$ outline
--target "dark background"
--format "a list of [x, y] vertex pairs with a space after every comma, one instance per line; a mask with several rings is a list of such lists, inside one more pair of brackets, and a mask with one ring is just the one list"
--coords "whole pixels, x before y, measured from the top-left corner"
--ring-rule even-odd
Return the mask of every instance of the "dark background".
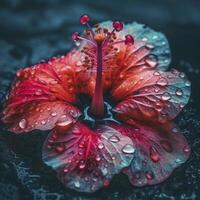
[[56, 55], [62, 55], [72, 47], [71, 36], [72, 31], [81, 31], [82, 27], [79, 24], [79, 15], [88, 13], [92, 18], [96, 22], [107, 20], [122, 20], [127, 22], [136, 21], [146, 24], [151, 27], [166, 34], [170, 44], [172, 52], [172, 66], [186, 73], [192, 83], [192, 94], [190, 102], [179, 116], [176, 121], [183, 133], [187, 138], [192, 149], [192, 155], [186, 164], [174, 171], [171, 177], [162, 184], [150, 187], [138, 188], [133, 188], [125, 176], [115, 177], [108, 189], [104, 189], [92, 194], [81, 194], [64, 188], [56, 179], [52, 171], [42, 164], [41, 159], [41, 146], [46, 136], [46, 133], [36, 132], [17, 136], [7, 132], [1, 123], [0, 136], [0, 200], [52, 199], [53, 200], [67, 199], [71, 200], [100, 200], [98, 199], [111, 200], [141, 200], [159, 199], [166, 200], [196, 200], [200, 199], [200, 121], [200, 105], [199, 101], [200, 93], [200, 11], [200, 0], [130, 0], [124, 1], [93, 0], [89, 1], [45, 0], [0, 0], [0, 91], [1, 109], [6, 94], [18, 68], [28, 66], [38, 62], [42, 59], [46, 59]]

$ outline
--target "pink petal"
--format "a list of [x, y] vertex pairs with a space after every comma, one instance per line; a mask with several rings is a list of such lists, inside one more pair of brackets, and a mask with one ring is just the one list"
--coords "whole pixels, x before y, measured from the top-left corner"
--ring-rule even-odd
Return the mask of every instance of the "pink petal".
[[[93, 130], [89, 128], [83, 123], [77, 122], [72, 128], [65, 131], [63, 131], [57, 128], [52, 131], [45, 143], [43, 149], [43, 158], [44, 162], [55, 170], [58, 178], [66, 187], [83, 192], [93, 192], [104, 186], [107, 187], [114, 174], [119, 173], [122, 169], [130, 164], [133, 154], [135, 150], [133, 146], [130, 138], [126, 136], [122, 136], [119, 132], [112, 128], [104, 125], [97, 127]], [[123, 149], [128, 147], [133, 151], [127, 152]]]
[[175, 70], [168, 72], [160, 72], [152, 70], [141, 69], [133, 73], [129, 78], [125, 80], [120, 84], [115, 87], [112, 91], [112, 95], [115, 100], [120, 101], [116, 106], [115, 110], [119, 117], [124, 120], [125, 119], [131, 118], [139, 120], [143, 120], [158, 121], [162, 123], [175, 118], [177, 115], [187, 103], [189, 99], [190, 95], [190, 83], [187, 79], [184, 73], [181, 73]]
[[47, 130], [49, 130], [53, 128], [57, 125], [64, 126], [68, 126], [73, 123], [75, 123], [75, 122], [80, 115], [80, 111], [75, 107], [66, 103], [58, 101], [50, 102], [46, 101], [44, 102], [40, 101], [40, 102], [25, 103], [18, 106], [13, 110], [9, 110], [6, 115], [2, 118], [3, 121], [8, 124], [9, 130], [16, 133], [27, 132], [28, 132], [34, 129]]
[[134, 186], [138, 186], [151, 185], [159, 183], [165, 180], [171, 174], [174, 169], [178, 167], [187, 160], [190, 154], [190, 149], [187, 143], [185, 138], [179, 132], [177, 128], [173, 125], [167, 124], [163, 127], [158, 126], [154, 128], [140, 124], [129, 121], [130, 125], [118, 125], [114, 124], [109, 126], [111, 126], [123, 134], [131, 138], [136, 149], [133, 159], [131, 163], [130, 167], [124, 170], [125, 174], [127, 174], [130, 181]]

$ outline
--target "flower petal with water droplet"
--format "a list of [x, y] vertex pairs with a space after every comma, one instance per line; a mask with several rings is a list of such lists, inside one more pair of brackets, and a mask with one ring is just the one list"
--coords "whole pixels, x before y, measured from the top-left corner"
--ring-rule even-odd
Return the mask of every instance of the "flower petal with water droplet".
[[[120, 172], [124, 168], [130, 165], [135, 149], [131, 140], [129, 137], [122, 135], [116, 130], [106, 125], [99, 126], [93, 130], [82, 123], [78, 122], [73, 127], [63, 132], [58, 129], [54, 129], [45, 142], [43, 149], [43, 161], [55, 170], [58, 178], [65, 186], [78, 191], [85, 192], [94, 192], [104, 186], [108, 186], [110, 181], [114, 175]], [[58, 146], [61, 151], [57, 151]]]
[[116, 106], [114, 110], [121, 119], [126, 119], [131, 117], [133, 119], [156, 121], [162, 123], [174, 119], [177, 115], [187, 103], [189, 101], [190, 93], [191, 88], [185, 75], [181, 77], [179, 72], [174, 73], [173, 72], [159, 72], [156, 76], [154, 70], [141, 69], [133, 73], [131, 77], [125, 80], [119, 85], [114, 87], [112, 91], [112, 95], [115, 100], [120, 101]]
[[133, 155], [133, 159], [130, 166], [123, 172], [128, 175], [130, 182], [135, 186], [153, 185], [161, 182], [168, 178], [172, 171], [183, 163], [187, 160], [190, 154], [190, 149], [187, 143], [185, 138], [178, 132], [174, 133], [172, 130], [175, 125], [169, 124], [165, 124], [164, 126], [154, 125], [155, 128], [141, 124], [135, 122], [131, 120], [127, 121], [128, 124], [120, 125], [114, 123], [109, 125], [118, 131], [132, 139], [135, 148], [135, 152]]

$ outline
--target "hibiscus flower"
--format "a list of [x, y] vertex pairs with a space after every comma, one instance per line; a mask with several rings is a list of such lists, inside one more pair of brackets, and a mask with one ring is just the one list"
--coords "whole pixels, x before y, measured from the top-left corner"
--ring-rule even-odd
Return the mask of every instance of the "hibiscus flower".
[[42, 151], [43, 161], [55, 171], [58, 178], [66, 187], [83, 192], [93, 192], [104, 186], [108, 186], [113, 176], [121, 172], [126, 173], [133, 186], [140, 186], [157, 184], [169, 177], [173, 170], [186, 161], [190, 153], [190, 149], [184, 137], [172, 121], [188, 102], [190, 94], [190, 83], [184, 74], [174, 69], [167, 71], [170, 61], [170, 50], [167, 40], [164, 35], [138, 23], [134, 23], [125, 25], [118, 21], [113, 22], [109, 21], [97, 24], [92, 29], [89, 23], [90, 19], [89, 15], [83, 15], [80, 19], [81, 24], [86, 25], [86, 29], [82, 35], [76, 32], [71, 35], [77, 47], [64, 56], [52, 58], [45, 62], [17, 71], [17, 76], [6, 103], [2, 120], [7, 124], [10, 131], [17, 133], [29, 132], [35, 129], [44, 130], [51, 130], [44, 144]]

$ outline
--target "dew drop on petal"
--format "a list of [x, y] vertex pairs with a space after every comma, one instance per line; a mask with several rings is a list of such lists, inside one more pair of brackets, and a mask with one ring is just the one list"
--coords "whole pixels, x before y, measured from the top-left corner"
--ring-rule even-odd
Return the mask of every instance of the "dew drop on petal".
[[107, 168], [103, 168], [102, 170], [101, 168], [102, 173], [104, 176], [108, 174], [108, 169]]
[[76, 188], [80, 188], [80, 182], [79, 181], [75, 181], [74, 184], [74, 185]]
[[65, 172], [63, 173], [67, 173], [69, 171], [66, 167], [63, 171]]
[[103, 149], [104, 148], [104, 144], [103, 143], [99, 143], [98, 146], [99, 149]]
[[84, 169], [86, 165], [84, 161], [81, 161], [79, 167], [79, 169]]
[[186, 153], [190, 152], [190, 150], [186, 145], [183, 149], [184, 152]]
[[19, 123], [19, 127], [22, 129], [26, 128], [27, 123], [26, 119], [22, 119]]
[[51, 113], [51, 117], [52, 115], [53, 117], [57, 115], [57, 114], [58, 113], [55, 112]]
[[44, 120], [42, 120], [41, 123], [42, 124], [44, 125], [45, 123], [46, 125], [46, 121]]
[[152, 180], [153, 178], [153, 174], [150, 172], [148, 172], [146, 173], [146, 177], [148, 180]]
[[114, 135], [110, 137], [109, 140], [111, 142], [116, 143], [120, 141], [120, 139], [116, 136]]
[[177, 97], [178, 96], [182, 96], [183, 94], [182, 90], [181, 89], [177, 89], [176, 92]]
[[190, 81], [185, 81], [185, 86], [190, 87], [191, 85]]
[[179, 158], [178, 158], [174, 161], [178, 164], [180, 164], [184, 162]]
[[58, 126], [64, 127], [69, 125], [70, 123], [71, 125], [71, 120], [68, 120], [64, 121], [56, 123], [57, 127]]
[[150, 150], [150, 157], [153, 162], [158, 162], [160, 159], [160, 157], [158, 153], [155, 148], [151, 147]]
[[181, 72], [179, 75], [180, 78], [184, 78], [185, 76], [185, 74]]
[[65, 149], [64, 146], [57, 146], [55, 149], [57, 153], [63, 153]]
[[101, 157], [99, 155], [98, 153], [95, 159], [98, 163], [101, 159]]
[[155, 71], [154, 74], [155, 76], [159, 76], [161, 74], [157, 71]]
[[130, 144], [126, 144], [122, 149], [123, 154], [124, 153], [131, 154], [135, 152], [135, 148]]
[[172, 99], [171, 98], [170, 94], [166, 92], [162, 95], [162, 99], [165, 101]]
[[167, 80], [165, 78], [161, 78], [157, 81], [157, 85], [165, 87], [163, 86], [166, 86], [168, 84]]
[[42, 95], [42, 90], [38, 90], [34, 93], [38, 96]]

